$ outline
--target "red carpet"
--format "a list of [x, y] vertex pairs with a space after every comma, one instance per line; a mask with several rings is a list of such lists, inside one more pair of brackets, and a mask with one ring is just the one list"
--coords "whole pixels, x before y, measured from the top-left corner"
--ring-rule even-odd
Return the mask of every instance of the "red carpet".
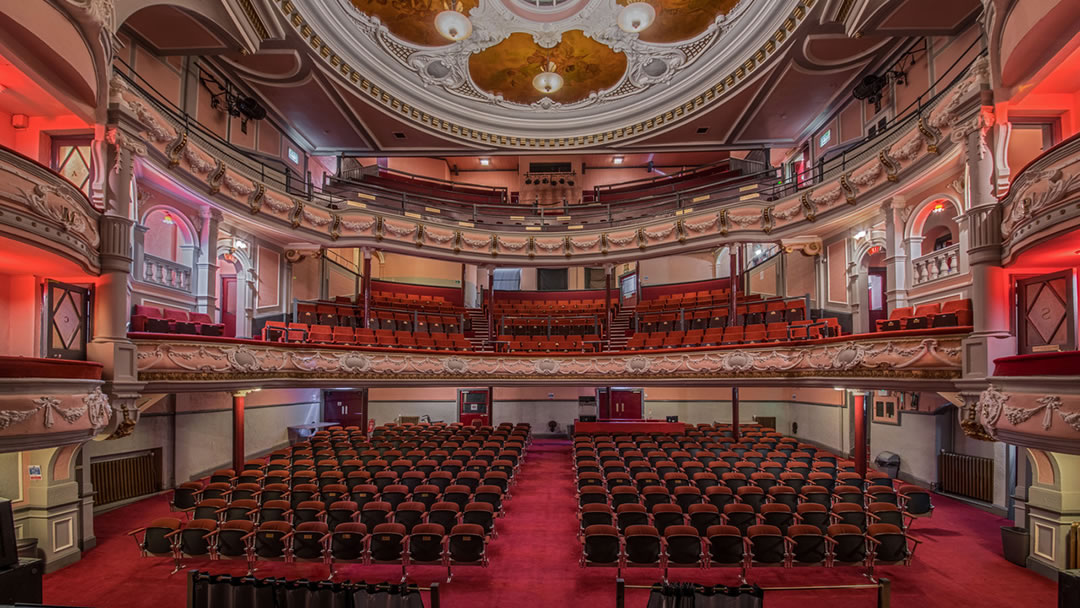
[[[530, 449], [507, 508], [507, 516], [498, 522], [500, 536], [489, 546], [490, 568], [455, 567], [453, 582], [443, 587], [443, 606], [450, 608], [488, 607], [517, 608], [593, 606], [597, 608], [614, 606], [614, 569], [580, 569], [569, 442], [537, 439]], [[877, 572], [893, 581], [893, 606], [925, 608], [1052, 606], [1056, 605], [1056, 584], [1028, 570], [1010, 564], [1001, 557], [999, 526], [1009, 522], [945, 497], [935, 496], [935, 516], [915, 523], [912, 535], [922, 540], [911, 567], [881, 567]], [[164, 560], [139, 557], [136, 545], [125, 533], [169, 512], [165, 496], [145, 500], [101, 515], [95, 521], [98, 544], [80, 562], [45, 577], [45, 603], [70, 606], [144, 608], [182, 608], [185, 604], [186, 579], [182, 572], [169, 577], [172, 565]], [[865, 583], [860, 568], [796, 568], [762, 568], [750, 572], [749, 579], [763, 586]], [[827, 605], [837, 608], [862, 608], [874, 605], [874, 590], [769, 593], [767, 597], [769, 608]], [[736, 570], [672, 569], [671, 580], [736, 584]], [[317, 564], [260, 565], [259, 576], [326, 577], [325, 569]], [[346, 566], [343, 578], [372, 581], [395, 580], [399, 569], [392, 566]], [[440, 567], [410, 567], [410, 580], [424, 586], [446, 575]], [[214, 572], [244, 573], [241, 563], [201, 561], [185, 565]], [[659, 570], [633, 569], [626, 576], [628, 584], [650, 584], [660, 579]], [[627, 607], [644, 607], [647, 591], [627, 591]]]

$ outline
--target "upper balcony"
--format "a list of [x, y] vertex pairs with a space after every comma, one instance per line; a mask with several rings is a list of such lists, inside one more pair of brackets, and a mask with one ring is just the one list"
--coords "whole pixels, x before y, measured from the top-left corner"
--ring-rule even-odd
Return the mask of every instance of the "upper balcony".
[[[1018, 172], [1003, 203], [1002, 212], [1003, 263], [1012, 264], [1023, 252], [1044, 253], [1052, 241], [1075, 231], [1080, 224], [1080, 133], [1047, 150]], [[1064, 255], [1072, 255], [1078, 247], [1070, 246]]]
[[92, 362], [0, 356], [0, 451], [28, 450], [86, 441], [109, 424], [112, 412], [108, 398], [101, 392], [102, 364]]
[[431, 257], [473, 262], [498, 260], [513, 265], [584, 264], [638, 259], [715, 246], [732, 241], [773, 241], [820, 232], [820, 221], [839, 221], [850, 212], [871, 205], [933, 169], [956, 160], [960, 145], [949, 136], [954, 127], [977, 108], [979, 84], [985, 80], [985, 61], [978, 57], [954, 81], [919, 100], [879, 135], [841, 151], [806, 173], [781, 180], [775, 170], [755, 172], [753, 166], [729, 167], [703, 179], [695, 177], [670, 188], [652, 181], [621, 192], [601, 192], [597, 200], [554, 210], [509, 202], [482, 202], [467, 200], [474, 195], [493, 200], [505, 197], [501, 192], [464, 193], [432, 183], [393, 185], [386, 175], [358, 175], [330, 182], [338, 193], [314, 192], [291, 177], [229, 146], [142, 88], [142, 84], [119, 72], [114, 76], [111, 106], [125, 117], [120, 128], [148, 141], [148, 158], [192, 187], [207, 191], [222, 208], [258, 218], [274, 229], [292, 230], [299, 239], [337, 247], [374, 246], [387, 251], [411, 252], [420, 247]]
[[[88, 273], [97, 274], [99, 270], [99, 236], [98, 222], [100, 215], [80, 189], [63, 177], [40, 163], [0, 145], [0, 242], [5, 254], [5, 261], [10, 258], [13, 265], [24, 269], [30, 267], [42, 268], [45, 261], [49, 259], [51, 273], [57, 276]], [[72, 263], [78, 265], [78, 270], [72, 269]]]

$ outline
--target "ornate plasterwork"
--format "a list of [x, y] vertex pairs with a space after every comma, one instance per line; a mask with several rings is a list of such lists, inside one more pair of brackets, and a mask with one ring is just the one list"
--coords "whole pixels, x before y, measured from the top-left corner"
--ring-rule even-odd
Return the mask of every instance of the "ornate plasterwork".
[[[620, 8], [614, 0], [588, 0], [580, 11], [555, 23], [534, 21], [512, 12], [501, 2], [484, 0], [469, 15], [475, 27], [470, 38], [441, 48], [422, 47], [395, 37], [379, 20], [356, 9], [349, 0], [276, 0], [285, 19], [331, 69], [367, 98], [401, 116], [448, 136], [504, 147], [532, 149], [566, 149], [608, 144], [667, 126], [709, 106], [738, 87], [781, 49], [818, 0], [778, 0], [749, 11], [750, 1], [744, 1], [692, 39], [672, 44], [648, 43], [617, 28], [614, 16]], [[616, 85], [574, 103], [560, 104], [545, 98], [528, 105], [512, 103], [477, 87], [468, 72], [469, 57], [506, 39], [512, 32], [528, 32], [541, 47], [551, 47], [569, 30], [582, 30], [585, 35], [627, 55], [627, 71]], [[561, 115], [556, 127], [545, 115], [551, 113]]]
[[1034, 393], [1027, 390], [1009, 389], [1003, 390], [992, 383], [981, 393], [975, 406], [979, 421], [989, 436], [994, 439], [1000, 439], [999, 433], [1008, 432], [1011, 443], [1020, 434], [1031, 436], [1034, 441], [1065, 441], [1076, 442], [1080, 437], [1080, 406], [1080, 397], [1074, 394], [1050, 394], [1038, 389], [1039, 379], [1034, 377], [1030, 388]]
[[34, 419], [39, 419], [40, 427], [36, 432], [49, 431], [54, 429], [60, 420], [67, 423], [56, 430], [63, 430], [78, 423], [80, 419], [86, 417], [88, 427], [92, 429], [102, 428], [109, 421], [112, 411], [108, 398], [98, 386], [86, 394], [48, 394], [35, 397], [5, 396], [0, 399], [0, 432], [18, 428], [23, 432], [35, 432], [26, 425], [35, 425]]
[[[922, 109], [928, 123], [942, 123], [938, 133], [927, 134], [913, 119], [884, 138], [854, 152], [846, 170], [825, 177], [812, 188], [777, 199], [716, 196], [676, 215], [676, 208], [622, 225], [570, 232], [571, 227], [551, 225], [532, 235], [511, 227], [495, 229], [478, 228], [445, 212], [419, 218], [381, 207], [375, 194], [363, 204], [333, 210], [320, 205], [317, 198], [307, 202], [276, 190], [275, 180], [254, 174], [250, 168], [221, 157], [225, 167], [202, 173], [186, 160], [168, 168], [201, 189], [221, 185], [215, 196], [223, 207], [255, 214], [270, 225], [298, 230], [297, 239], [333, 246], [377, 246], [385, 250], [411, 251], [422, 246], [434, 256], [474, 263], [497, 255], [509, 263], [537, 264], [572, 259], [575, 263], [614, 262], [670, 253], [685, 245], [700, 248], [718, 246], [733, 238], [769, 240], [784, 239], [813, 232], [812, 223], [826, 217], [844, 213], [847, 208], [876, 203], [894, 187], [907, 187], [925, 164], [953, 162], [961, 146], [948, 137], [962, 114], [952, 115], [950, 120], [936, 120], [950, 112], [955, 91], [949, 91], [940, 102]], [[147, 156], [157, 163], [167, 163], [175, 141], [179, 141], [182, 125], [150, 110], [144, 112], [137, 93], [121, 85], [114, 87], [115, 103], [133, 114], [134, 121], [124, 123], [127, 129], [139, 129], [150, 150]], [[192, 150], [208, 165], [214, 149], [193, 134], [187, 137], [182, 151]], [[964, 85], [979, 78], [970, 73], [955, 90], [970, 90]], [[938, 140], [936, 153], [927, 149], [931, 140]]]
[[886, 340], [857, 340], [820, 344], [749, 347], [738, 349], [689, 350], [555, 356], [541, 354], [536, 356], [316, 348], [283, 345], [164, 341], [136, 339], [140, 382], [261, 378], [340, 378], [380, 380], [414, 379], [476, 381], [495, 377], [521, 380], [558, 378], [564, 380], [596, 378], [650, 380], [693, 378], [815, 376], [958, 378], [961, 360], [960, 335]]
[[[1053, 148], [1041, 157], [1030, 163], [1014, 181], [1007, 197], [1003, 200], [1001, 231], [1008, 257], [1015, 254], [1029, 242], [1037, 242], [1046, 236], [1042, 232], [1050, 228], [1062, 232], [1072, 230], [1080, 219], [1080, 139], [1073, 138]], [[1042, 235], [1036, 239], [1033, 235]]]

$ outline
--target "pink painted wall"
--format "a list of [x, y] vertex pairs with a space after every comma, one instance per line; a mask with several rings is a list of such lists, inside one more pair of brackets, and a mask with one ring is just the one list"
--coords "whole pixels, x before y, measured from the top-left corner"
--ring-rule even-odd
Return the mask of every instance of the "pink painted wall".
[[842, 240], [828, 245], [827, 249], [828, 261], [828, 291], [827, 298], [828, 302], [843, 304], [848, 304], [847, 283], [847, 261], [846, 241]]
[[818, 302], [819, 298], [816, 292], [816, 282], [817, 257], [809, 256], [797, 252], [785, 255], [785, 297], [796, 297], [809, 294], [812, 302]]

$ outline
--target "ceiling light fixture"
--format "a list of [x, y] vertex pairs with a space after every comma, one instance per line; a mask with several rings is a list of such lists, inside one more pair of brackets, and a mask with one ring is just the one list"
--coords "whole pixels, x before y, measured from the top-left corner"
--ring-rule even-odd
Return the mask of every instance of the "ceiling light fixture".
[[162, 218], [162, 223], [168, 225], [174, 225], [175, 221], [171, 213], [166, 211]]
[[624, 161], [624, 157], [622, 156], [615, 156], [613, 159], [613, 164], [618, 165], [622, 164]]
[[545, 94], [550, 94], [556, 92], [563, 86], [564, 78], [555, 71], [557, 67], [555, 63], [549, 61], [543, 71], [536, 76], [533, 80], [533, 85], [536, 89]]
[[617, 17], [617, 24], [620, 29], [629, 33], [638, 33], [646, 29], [652, 24], [656, 17], [656, 11], [653, 6], [645, 2], [634, 2], [621, 9]]
[[945, 204], [943, 202], [939, 202], [937, 203], [936, 203], [932, 210], [932, 213], [939, 213], [943, 212], [945, 208]]
[[444, 37], [455, 42], [467, 39], [472, 34], [472, 25], [470, 20], [462, 12], [464, 8], [462, 3], [458, 2], [456, 6], [452, 9], [444, 3], [447, 9], [437, 14], [434, 21], [434, 24], [438, 32]]
[[854, 236], [855, 239], [860, 240], [866, 237], [866, 233], [867, 234], [865, 230], [859, 230]]

